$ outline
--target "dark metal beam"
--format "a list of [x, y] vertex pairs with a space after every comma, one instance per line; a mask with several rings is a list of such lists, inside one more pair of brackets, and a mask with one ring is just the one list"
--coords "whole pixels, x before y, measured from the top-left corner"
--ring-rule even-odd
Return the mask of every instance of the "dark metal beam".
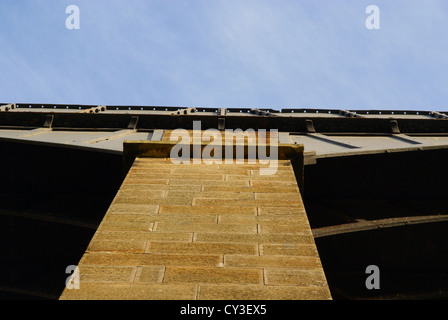
[[98, 226], [95, 223], [65, 218], [66, 217], [50, 216], [41, 214], [37, 214], [28, 212], [24, 212], [7, 210], [0, 210], [0, 215], [3, 215], [28, 219], [36, 220], [61, 224], [74, 226], [77, 227], [86, 228], [96, 230]]
[[5, 286], [1, 285], [0, 287], [0, 291], [29, 296], [45, 299], [54, 300], [56, 300], [60, 297], [44, 292], [37, 291], [35, 290], [25, 289], [17, 287]]
[[[312, 131], [309, 118], [280, 116], [270, 117], [247, 114], [239, 115], [233, 112], [229, 112], [224, 116], [216, 114], [202, 114], [198, 112], [193, 114], [172, 116], [168, 114], [154, 114], [138, 113], [139, 119], [137, 129], [175, 129], [180, 128], [193, 129], [193, 121], [201, 121], [201, 125], [204, 130], [211, 128], [217, 129], [218, 118], [225, 119], [226, 129], [277, 129], [283, 132], [308, 133]], [[53, 116], [52, 129], [93, 129], [97, 130], [108, 129], [126, 129], [136, 113], [102, 113], [79, 113], [59, 112], [52, 112], [0, 112], [0, 127], [7, 129], [14, 129], [27, 128], [32, 129], [44, 127], [48, 116]], [[359, 133], [368, 134], [391, 134], [391, 126], [390, 119], [385, 118], [333, 117], [313, 117], [312, 122], [314, 131], [323, 134]], [[401, 118], [396, 120], [401, 134], [419, 134], [430, 133], [434, 135], [448, 133], [448, 119], [439, 119], [431, 118], [425, 119]]]
[[429, 216], [423, 216], [403, 217], [383, 219], [373, 220], [361, 220], [357, 222], [338, 225], [318, 228], [312, 230], [314, 238], [317, 238], [342, 234], [378, 229], [396, 227], [418, 224], [429, 223], [444, 221], [448, 221], [448, 215], [433, 215]]

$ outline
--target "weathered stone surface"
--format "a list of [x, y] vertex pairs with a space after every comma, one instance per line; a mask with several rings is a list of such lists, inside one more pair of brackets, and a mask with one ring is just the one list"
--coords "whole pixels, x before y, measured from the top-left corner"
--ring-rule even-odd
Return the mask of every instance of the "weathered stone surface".
[[64, 290], [61, 299], [130, 299], [134, 300], [145, 299], [157, 300], [186, 299], [266, 300], [271, 299], [332, 299], [328, 287], [291, 164], [288, 160], [279, 161], [277, 171], [272, 175], [260, 175], [260, 169], [268, 166], [255, 163], [173, 165], [170, 159], [137, 158], [79, 263], [81, 283], [81, 290]]
[[[290, 200], [286, 199], [282, 200], [243, 200], [237, 199], [233, 200], [223, 199], [218, 201], [221, 206], [238, 207], [266, 206], [289, 207], [301, 207], [301, 204], [296, 200]], [[194, 204], [198, 206], [210, 206], [216, 204], [217, 201], [213, 199], [194, 198]]]
[[291, 270], [269, 269], [265, 269], [264, 279], [266, 285], [292, 285], [308, 287], [311, 286], [326, 287], [327, 285], [326, 279], [324, 273], [320, 270]]
[[296, 207], [276, 206], [259, 206], [258, 209], [258, 214], [261, 215], [285, 215], [298, 214], [305, 217], [305, 211], [303, 207]]
[[169, 232], [157, 232], [145, 231], [147, 232], [139, 231], [103, 231], [98, 233], [94, 236], [93, 240], [101, 240], [105, 241], [116, 240], [136, 240], [159, 241], [169, 241], [192, 242], [193, 233]]
[[164, 281], [166, 283], [213, 283], [215, 284], [222, 283], [243, 284], [241, 285], [252, 284], [261, 284], [263, 280], [262, 269], [248, 269], [226, 268], [179, 268], [167, 267], [165, 274]]
[[322, 266], [319, 257], [301, 256], [258, 256], [236, 255], [224, 255], [224, 266], [227, 267], [254, 268], [275, 268], [296, 269], [307, 270], [314, 269], [318, 269]]
[[307, 224], [303, 224], [295, 223], [291, 221], [292, 222], [288, 224], [284, 222], [280, 223], [273, 222], [269, 223], [266, 223], [260, 226], [259, 232], [262, 234], [312, 234], [311, 230]]
[[286, 200], [284, 199], [291, 200], [300, 200], [299, 195], [297, 192], [293, 193], [289, 193], [284, 192], [280, 193], [255, 193], [255, 199], [260, 200]]
[[160, 198], [152, 197], [134, 196], [132, 197], [119, 197], [115, 198], [113, 204], [125, 204], [136, 205], [140, 204], [147, 205], [192, 205], [192, 199], [178, 198], [174, 198], [158, 197]]
[[309, 224], [307, 218], [302, 215], [297, 214], [291, 215], [290, 214], [286, 215], [260, 215], [256, 216], [252, 215], [241, 215], [235, 214], [233, 215], [219, 215], [218, 222], [221, 223], [235, 223], [233, 224], [242, 223], [254, 223], [259, 224], [262, 226], [268, 225], [272, 223], [275, 224], [288, 224], [288, 223], [305, 225]]
[[87, 251], [107, 252], [111, 252], [134, 253], [144, 253], [146, 246], [146, 242], [137, 240], [124, 240], [114, 241], [109, 240], [105, 241], [97, 240], [93, 240], [89, 245]]
[[169, 185], [151, 184], [125, 184], [121, 186], [120, 190], [125, 191], [137, 191], [142, 192], [156, 190], [172, 191], [181, 192], [185, 191], [190, 192], [197, 192], [201, 191], [202, 187], [202, 186], [198, 185], [194, 186], [190, 185], [178, 186]]
[[154, 284], [158, 283], [162, 283], [165, 273], [165, 269], [167, 268], [163, 266], [161, 267], [138, 267], [135, 278], [135, 282], [141, 282]]
[[148, 242], [145, 252], [147, 253], [162, 254], [191, 254], [195, 255], [204, 254], [233, 254], [258, 255], [258, 244], [225, 243], [184, 243], [172, 242], [174, 243], [166, 242]]
[[159, 210], [159, 214], [210, 214], [225, 215], [229, 214], [250, 215], [257, 215], [257, 209], [255, 206], [249, 207], [226, 206], [222, 206], [217, 202], [215, 200], [214, 205], [210, 206], [185, 206], [177, 205], [179, 206], [171, 205], [161, 205]]
[[161, 179], [141, 178], [137, 178], [132, 176], [128, 176], [125, 180], [124, 183], [128, 185], [168, 185], [169, 181], [168, 179]]
[[245, 243], [263, 243], [286, 244], [314, 244], [314, 238], [310, 235], [293, 235], [271, 234], [244, 234], [222, 233], [197, 233], [194, 237], [194, 241], [199, 242], [222, 242]]
[[128, 213], [130, 214], [122, 213], [114, 213], [106, 215], [104, 221], [117, 223], [126, 222], [142, 223], [169, 222], [176, 222], [181, 224], [192, 223], [218, 223], [218, 215], [195, 215], [187, 214], [183, 215], [179, 214], [173, 215], [150, 214], [144, 215], [136, 214]]
[[257, 224], [228, 224], [206, 223], [199, 223], [179, 222], [181, 223], [173, 222], [161, 222], [157, 223], [157, 227], [154, 231], [171, 232], [175, 231], [184, 232], [201, 232], [228, 233], [251, 234], [257, 234]]
[[147, 214], [152, 214], [157, 213], [159, 209], [159, 205], [143, 205], [121, 204], [112, 204], [108, 210], [108, 214], [113, 213], [121, 213], [138, 214], [142, 215]]
[[271, 255], [276, 256], [280, 255], [297, 256], [318, 256], [318, 252], [314, 244], [305, 244], [287, 243], [282, 244], [260, 244], [260, 251], [261, 255]]
[[329, 300], [331, 297], [328, 288], [314, 287], [288, 286], [247, 285], [243, 286], [239, 285], [223, 285], [211, 284], [207, 285], [200, 285], [199, 290], [200, 293], [198, 299], [203, 300]]
[[141, 266], [193, 266], [216, 267], [222, 262], [222, 255], [188, 255], [166, 254], [139, 254], [105, 253], [101, 252], [99, 253], [86, 253], [83, 257], [81, 262], [84, 264], [95, 265]]
[[274, 175], [276, 174], [268, 175], [239, 175], [227, 174], [226, 176], [226, 180], [229, 181], [240, 180], [261, 181], [269, 181], [290, 182], [294, 183], [296, 181], [294, 176], [290, 175]]
[[158, 284], [150, 285], [142, 283], [133, 283], [129, 284], [115, 283], [83, 283], [79, 290], [65, 290], [60, 299], [63, 300], [149, 300], [185, 300], [196, 299], [197, 289], [197, 285], [193, 284]]
[[136, 267], [130, 266], [119, 267], [117, 266], [100, 266], [94, 265], [92, 266], [88, 265], [84, 265], [79, 267], [80, 284], [84, 284], [86, 282], [132, 282], [134, 278], [136, 271]]
[[[230, 182], [218, 180], [201, 180], [181, 179], [170, 179], [169, 181], [169, 185], [205, 185], [224, 186], [228, 186]], [[232, 185], [241, 186], [249, 186], [249, 181], [246, 181], [242, 180], [240, 181], [234, 181], [233, 180]]]
[[137, 222], [125, 221], [119, 222], [103, 221], [100, 226], [98, 230], [121, 231], [142, 231], [151, 230], [153, 227], [154, 223], [150, 222], [143, 222], [141, 221]]
[[248, 186], [236, 187], [238, 186], [203, 186], [203, 191], [208, 192], [242, 192], [265, 193], [298, 193], [298, 188], [294, 186], [283, 185], [279, 187], [266, 186], [262, 187]]
[[254, 199], [254, 192], [195, 192], [175, 191], [171, 191], [167, 193], [167, 197], [172, 198], [187, 198], [191, 199], [195, 198], [216, 199]]

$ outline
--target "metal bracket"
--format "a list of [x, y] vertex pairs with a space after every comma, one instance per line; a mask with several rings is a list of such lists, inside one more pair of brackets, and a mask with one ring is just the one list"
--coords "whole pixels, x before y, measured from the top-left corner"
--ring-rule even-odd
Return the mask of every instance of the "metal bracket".
[[225, 128], [225, 118], [218, 118], [218, 130], [224, 130]]
[[4, 105], [0, 106], [0, 112], [7, 112], [13, 109], [15, 109], [16, 105], [17, 104], [6, 104], [8, 105]]
[[399, 128], [398, 123], [396, 120], [390, 120], [390, 122], [392, 133], [392, 138], [408, 143], [413, 144], [422, 144], [422, 143], [414, 138], [401, 133]]
[[308, 119], [306, 120], [305, 121], [306, 129], [308, 133], [316, 133], [316, 131], [312, 120]]
[[135, 116], [133, 116], [133, 118], [132, 116], [128, 125], [127, 129], [135, 130], [137, 126], [139, 117]]
[[172, 112], [171, 115], [184, 115], [194, 113], [196, 112], [196, 108], [193, 108], [189, 107], [191, 108], [182, 109], [175, 112]]
[[390, 120], [391, 129], [393, 134], [400, 134], [400, 130], [398, 124], [396, 120]]
[[436, 118], [447, 119], [448, 117], [447, 115], [439, 112], [433, 111], [434, 112], [430, 112], [430, 114], [431, 116]]
[[363, 117], [358, 114], [354, 112], [347, 110], [340, 110], [339, 113], [344, 116], [347, 117], [359, 117], [357, 118]]
[[153, 130], [153, 131], [151, 139], [153, 141], [162, 141], [162, 140], [165, 130], [159, 129], [155, 129], [157, 130]]
[[54, 120], [54, 116], [52, 115], [47, 115], [45, 121], [43, 125], [44, 128], [52, 128], [52, 125]]
[[274, 114], [272, 114], [268, 111], [266, 111], [258, 109], [251, 109], [250, 112], [256, 114], [256, 115], [267, 116], [271, 116]]
[[105, 111], [107, 110], [107, 106], [103, 105], [99, 105], [101, 106], [94, 107], [84, 110], [83, 110], [78, 113], [96, 113], [100, 112]]
[[310, 151], [308, 152], [304, 152], [304, 165], [313, 165], [317, 163], [316, 158], [316, 152], [314, 151]]

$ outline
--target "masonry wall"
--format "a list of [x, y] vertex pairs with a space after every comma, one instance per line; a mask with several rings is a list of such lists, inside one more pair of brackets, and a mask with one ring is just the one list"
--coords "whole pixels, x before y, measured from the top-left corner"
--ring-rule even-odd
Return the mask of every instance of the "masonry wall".
[[78, 266], [80, 273], [80, 289], [64, 290], [61, 299], [278, 299], [331, 299], [331, 297], [291, 164], [288, 160], [280, 160], [276, 175], [259, 175], [261, 164], [204, 164], [176, 165], [169, 159], [137, 158], [93, 238]]

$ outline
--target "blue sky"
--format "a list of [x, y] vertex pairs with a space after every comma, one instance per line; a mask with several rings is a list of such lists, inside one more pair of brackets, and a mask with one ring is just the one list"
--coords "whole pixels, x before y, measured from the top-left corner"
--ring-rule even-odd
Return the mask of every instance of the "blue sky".
[[[412, 109], [448, 111], [448, 0], [368, 0], [87, 0], [2, 0], [0, 4], [0, 102], [169, 106], [235, 107], [369, 109]], [[365, 27], [366, 7], [372, 4], [380, 8], [380, 30], [369, 30]], [[68, 30], [64, 24], [69, 15], [64, 12], [68, 5], [77, 5], [80, 10], [80, 30]]]

